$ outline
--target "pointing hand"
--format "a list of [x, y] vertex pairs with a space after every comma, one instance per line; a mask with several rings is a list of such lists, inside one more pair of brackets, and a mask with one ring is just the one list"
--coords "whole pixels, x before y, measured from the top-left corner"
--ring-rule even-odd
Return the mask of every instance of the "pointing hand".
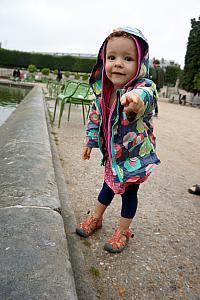
[[126, 93], [120, 98], [121, 105], [125, 106], [125, 110], [127, 114], [131, 114], [129, 113], [133, 112], [137, 114], [143, 111], [144, 109], [144, 103], [142, 99], [135, 93], [131, 91]]

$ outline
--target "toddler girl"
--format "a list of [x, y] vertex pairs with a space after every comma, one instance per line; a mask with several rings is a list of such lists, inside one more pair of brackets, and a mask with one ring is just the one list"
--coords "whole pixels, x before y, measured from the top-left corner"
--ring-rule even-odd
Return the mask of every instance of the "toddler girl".
[[157, 96], [155, 85], [149, 78], [148, 44], [141, 32], [137, 29], [125, 28], [118, 28], [105, 39], [100, 49], [97, 61], [90, 78], [90, 83], [96, 96], [96, 100], [92, 107], [86, 129], [86, 142], [83, 149], [83, 159], [90, 159], [91, 149], [99, 147], [103, 156], [102, 163], [105, 167], [104, 181], [94, 210], [89, 217], [77, 226], [76, 233], [83, 237], [87, 237], [95, 232], [94, 231], [102, 227], [103, 214], [113, 199], [115, 194], [121, 194], [122, 202], [121, 215], [118, 227], [111, 238], [104, 244], [104, 249], [110, 252], [115, 253], [121, 252], [127, 245], [129, 238], [134, 235], [129, 228], [137, 208], [137, 194], [140, 184], [146, 180], [153, 170], [156, 165], [160, 162], [155, 152], [155, 138], [153, 134], [152, 117], [155, 100]]

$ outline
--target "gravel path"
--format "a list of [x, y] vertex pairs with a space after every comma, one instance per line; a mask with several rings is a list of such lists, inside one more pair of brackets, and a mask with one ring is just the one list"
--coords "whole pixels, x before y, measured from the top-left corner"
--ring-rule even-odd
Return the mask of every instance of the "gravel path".
[[[135, 235], [130, 241], [128, 248], [120, 254], [109, 254], [103, 250], [104, 241], [111, 236], [117, 224], [121, 205], [121, 198], [117, 195], [105, 214], [103, 228], [86, 240], [80, 238], [80, 245], [83, 250], [89, 274], [97, 291], [97, 296], [103, 300], [123, 300], [140, 299], [144, 300], [168, 299], [195, 300], [200, 299], [199, 293], [200, 289], [200, 197], [192, 195], [187, 192], [188, 187], [196, 183], [200, 183], [200, 124], [200, 109], [168, 103], [164, 98], [159, 100], [159, 118], [154, 120], [157, 143], [157, 153], [162, 162], [147, 182], [141, 185], [139, 192], [139, 204], [137, 213], [132, 225]], [[78, 223], [86, 215], [88, 210], [94, 207], [97, 196], [102, 184], [103, 169], [100, 165], [101, 154], [98, 149], [93, 149], [91, 161], [82, 161], [81, 155], [84, 133], [85, 129], [82, 122], [81, 108], [73, 107], [70, 118], [70, 122], [67, 122], [67, 106], [59, 130], [55, 125], [53, 131], [65, 175], [69, 196]]]

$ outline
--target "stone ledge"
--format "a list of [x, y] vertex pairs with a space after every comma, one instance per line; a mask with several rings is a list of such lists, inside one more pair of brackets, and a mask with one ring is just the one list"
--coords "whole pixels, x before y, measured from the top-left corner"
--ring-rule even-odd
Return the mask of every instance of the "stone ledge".
[[61, 216], [57, 211], [61, 211], [61, 207], [54, 170], [46, 119], [43, 90], [38, 86], [35, 86], [27, 95], [17, 108], [0, 128], [1, 145], [0, 150], [0, 233], [1, 237], [0, 248], [0, 289], [1, 299], [21, 300], [42, 299], [73, 300], [77, 300], [74, 278], [68, 251], [68, 247], [65, 233], [63, 220]]
[[44, 97], [41, 87], [34, 87], [27, 95], [17, 108], [0, 128], [1, 143], [0, 152], [0, 188], [1, 192], [0, 197], [0, 207], [11, 206], [20, 204], [23, 205], [29, 205], [48, 206], [59, 211], [60, 205], [54, 171], [47, 127], [44, 105]]
[[0, 267], [1, 271], [0, 276], [0, 281], [1, 299], [47, 299], [70, 300], [77, 299], [73, 278], [72, 270], [68, 252], [62, 217], [56, 212], [51, 209], [47, 209], [38, 207], [15, 207], [0, 208], [0, 231], [1, 241], [0, 246], [1, 258]]

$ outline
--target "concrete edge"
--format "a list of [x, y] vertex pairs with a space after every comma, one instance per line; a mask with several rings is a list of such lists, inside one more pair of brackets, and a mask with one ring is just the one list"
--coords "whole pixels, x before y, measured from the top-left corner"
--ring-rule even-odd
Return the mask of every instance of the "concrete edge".
[[56, 145], [52, 138], [51, 133], [52, 128], [47, 106], [44, 100], [44, 102], [46, 115], [51, 149], [52, 153], [53, 165], [55, 170], [55, 174], [61, 206], [61, 214], [63, 218], [66, 236], [68, 243], [68, 249], [74, 275], [75, 282], [77, 294], [79, 300], [97, 300], [95, 289], [91, 282], [91, 280], [87, 274], [84, 256], [81, 249], [80, 244], [80, 240], [77, 236], [75, 232], [76, 224], [76, 218], [69, 199], [67, 199], [68, 193], [62, 168]]
[[[60, 223], [62, 223], [63, 234], [64, 248], [69, 256], [67, 241], [65, 233], [63, 218], [60, 213], [59, 209], [61, 204], [58, 193], [56, 180], [55, 178], [55, 183], [56, 197], [58, 199], [59, 203], [59, 207], [55, 207], [45, 206], [45, 204], [40, 206], [36, 204], [31, 205], [30, 203], [26, 204], [14, 204], [9, 206], [5, 206], [0, 208], [1, 211], [9, 210], [14, 211], [14, 209], [25, 209], [35, 209], [37, 208], [40, 213], [42, 209], [45, 213], [49, 213], [46, 211], [54, 212], [58, 217], [59, 215]], [[51, 162], [52, 168], [51, 166], [52, 172], [52, 174], [56, 177], [55, 175], [51, 147], [49, 136], [48, 124], [46, 116], [46, 107], [44, 104], [45, 98], [43, 89], [40, 87], [35, 86], [32, 90], [31, 88], [30, 94], [34, 89], [39, 88], [41, 91], [41, 96], [40, 103], [41, 101], [42, 113], [38, 115], [40, 116], [37, 118], [42, 118], [38, 120], [42, 122], [42, 126], [45, 126], [46, 138], [47, 143], [47, 147], [49, 150], [49, 159]], [[61, 299], [78, 299], [76, 291], [75, 284], [71, 262], [69, 259], [69, 275], [70, 281], [66, 280], [64, 284], [67, 288], [69, 282], [71, 282], [72, 283], [69, 289], [65, 291], [69, 292], [67, 295], [63, 293], [63, 298], [58, 298]], [[9, 287], [9, 292], [17, 293], [17, 287], [13, 287], [16, 289], [12, 291], [12, 287]], [[30, 119], [31, 119], [33, 114], [34, 114], [34, 109], [37, 104], [37, 101], [33, 106]], [[29, 92], [26, 97], [24, 99], [28, 98]], [[27, 283], [30, 284], [34, 282], [32, 281]], [[22, 124], [25, 120], [21, 120]], [[11, 116], [10, 115], [9, 120], [11, 120]], [[2, 231], [4, 229], [3, 225], [2, 227]], [[8, 120], [4, 123], [7, 124]], [[67, 270], [65, 268], [65, 274]], [[6, 274], [2, 274], [3, 277]], [[67, 297], [69, 293], [70, 297]], [[40, 111], [40, 106], [39, 108], [37, 107]], [[26, 197], [28, 195], [25, 195], [25, 199]], [[13, 120], [13, 124], [15, 124], [14, 122]], [[16, 297], [18, 296], [16, 293]], [[32, 262], [31, 260], [30, 265]], [[61, 272], [62, 274], [62, 269]], [[0, 298], [1, 300], [1, 295]]]
[[13, 206], [0, 209], [1, 229], [1, 238], [0, 251], [2, 254], [1, 260], [0, 293], [0, 299], [37, 299], [78, 300], [76, 292], [72, 268], [67, 247], [67, 243], [64, 229], [62, 216], [52, 209], [44, 209], [40, 207], [25, 207]]
[[0, 127], [0, 177], [0, 188], [1, 192], [0, 199], [0, 207], [19, 204], [24, 206], [28, 205], [47, 206], [54, 208], [59, 212], [60, 204], [56, 183], [48, 132], [46, 121], [46, 115], [44, 107], [44, 94], [41, 86], [36, 86], [32, 88], [6, 120]]

